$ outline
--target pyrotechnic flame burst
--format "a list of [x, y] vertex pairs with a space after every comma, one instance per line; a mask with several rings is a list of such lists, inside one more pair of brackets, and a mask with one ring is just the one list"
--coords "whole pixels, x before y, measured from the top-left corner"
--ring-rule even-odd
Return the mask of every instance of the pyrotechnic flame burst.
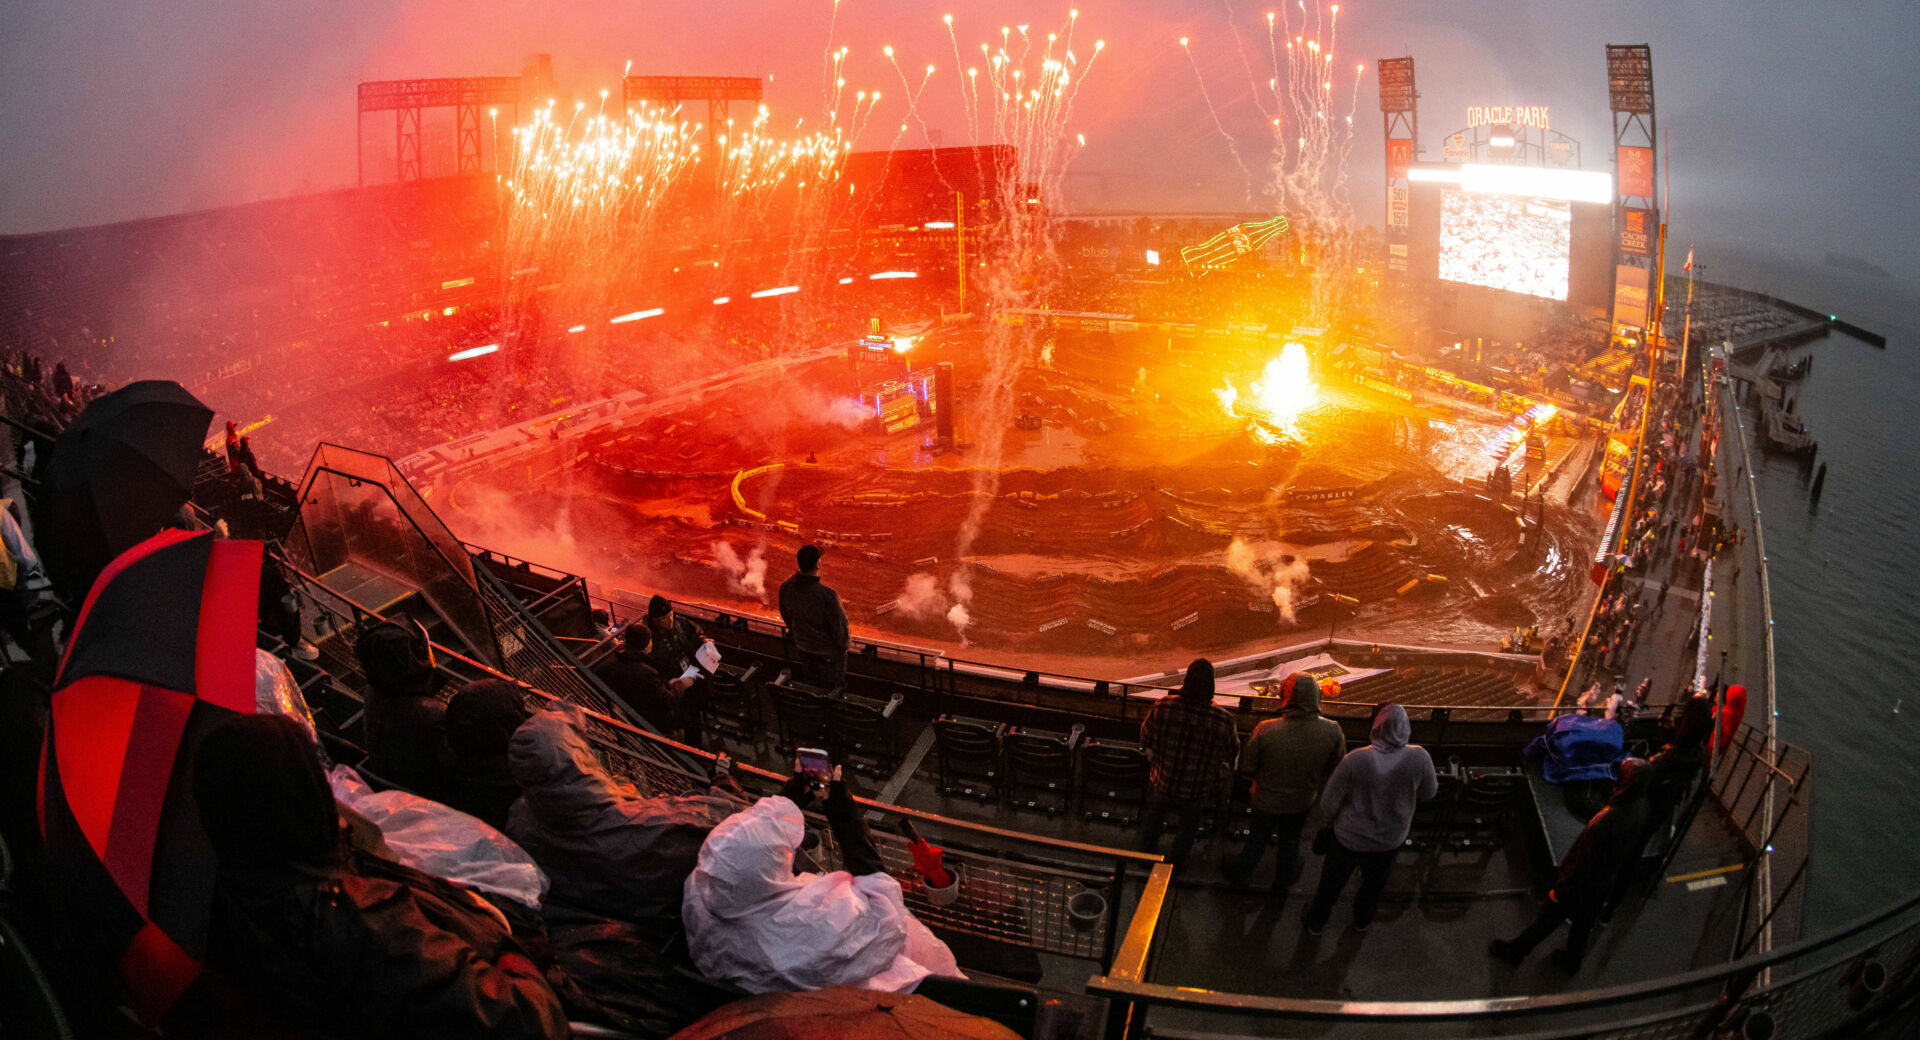
[[1213, 391], [1229, 417], [1252, 417], [1269, 427], [1294, 438], [1300, 437], [1299, 419], [1302, 413], [1318, 402], [1317, 387], [1312, 378], [1309, 356], [1303, 344], [1291, 341], [1284, 345], [1280, 357], [1269, 360], [1262, 374], [1250, 382], [1248, 400], [1240, 404], [1238, 391], [1229, 379], [1222, 388]]

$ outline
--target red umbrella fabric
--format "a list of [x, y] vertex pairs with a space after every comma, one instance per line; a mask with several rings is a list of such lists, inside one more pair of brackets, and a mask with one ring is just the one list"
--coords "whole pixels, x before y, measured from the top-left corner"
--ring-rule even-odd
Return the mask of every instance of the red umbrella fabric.
[[718, 1009], [673, 1036], [670, 1040], [1019, 1040], [1019, 1035], [991, 1020], [953, 1010], [926, 997], [845, 987], [836, 987], [812, 991], [763, 995], [741, 999]]
[[83, 938], [90, 952], [115, 967], [133, 1005], [148, 1021], [156, 1021], [196, 977], [205, 952], [215, 859], [195, 811], [190, 771], [193, 750], [206, 730], [230, 713], [252, 713], [261, 542], [216, 539], [212, 532], [174, 531], [157, 533], [116, 558], [96, 580], [82, 607], [55, 685], [40, 766], [41, 827], [52, 859], [65, 931]]

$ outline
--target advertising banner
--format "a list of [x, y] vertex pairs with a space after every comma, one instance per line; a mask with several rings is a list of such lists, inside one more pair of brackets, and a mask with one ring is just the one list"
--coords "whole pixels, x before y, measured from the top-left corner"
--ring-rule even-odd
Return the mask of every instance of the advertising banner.
[[1388, 139], [1386, 143], [1386, 148], [1388, 175], [1391, 178], [1403, 178], [1407, 176], [1408, 167], [1413, 157], [1413, 141], [1409, 139]]
[[1640, 330], [1647, 328], [1649, 271], [1645, 268], [1622, 264], [1617, 266], [1614, 305], [1614, 324]]
[[1621, 254], [1645, 258], [1651, 256], [1651, 242], [1654, 230], [1651, 211], [1637, 207], [1622, 207], [1619, 237], [1619, 250]]
[[1653, 154], [1650, 148], [1619, 146], [1618, 151], [1618, 170], [1619, 192], [1622, 196], [1653, 198]]

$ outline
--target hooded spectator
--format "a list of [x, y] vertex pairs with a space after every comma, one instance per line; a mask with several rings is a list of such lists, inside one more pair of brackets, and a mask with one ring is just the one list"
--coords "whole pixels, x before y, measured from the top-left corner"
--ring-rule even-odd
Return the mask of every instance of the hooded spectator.
[[506, 831], [548, 873], [550, 899], [624, 920], [640, 920], [673, 912], [680, 905], [683, 883], [693, 869], [703, 843], [715, 826], [746, 806], [743, 799], [718, 787], [703, 795], [643, 798], [632, 786], [614, 781], [604, 770], [581, 729], [584, 719], [579, 708], [569, 705], [536, 714], [514, 732], [508, 751], [513, 776], [524, 794], [509, 813]]
[[423, 628], [402, 614], [365, 629], [355, 642], [355, 651], [368, 684], [364, 713], [364, 739], [369, 755], [366, 771], [385, 781], [430, 798], [440, 798], [442, 785], [451, 767], [452, 752], [447, 743], [444, 704], [436, 697], [443, 680], [435, 668], [431, 645]]
[[779, 795], [766, 797], [717, 826], [699, 851], [698, 865], [685, 884], [683, 917], [693, 961], [705, 976], [757, 993], [814, 989], [842, 985], [896, 992], [911, 991], [928, 975], [962, 976], [949, 949], [906, 909], [899, 881], [883, 871], [859, 820], [859, 810], [842, 782], [836, 779], [825, 809], [849, 869], [822, 874], [794, 873], [794, 853], [806, 834], [799, 802], [810, 798], [804, 775], [797, 775]]
[[489, 679], [469, 683], [449, 699], [446, 710], [447, 739], [452, 758], [443, 786], [443, 802], [504, 832], [510, 806], [520, 797], [521, 789], [511, 773], [508, 754], [509, 740], [528, 716], [524, 691], [509, 681]]
[[1210, 661], [1201, 657], [1190, 664], [1177, 695], [1160, 699], [1142, 722], [1141, 741], [1150, 761], [1150, 793], [1143, 815], [1141, 849], [1156, 852], [1169, 815], [1177, 814], [1179, 825], [1169, 859], [1178, 865], [1190, 852], [1204, 813], [1216, 805], [1235, 762], [1238, 749], [1238, 732], [1232, 716], [1214, 704], [1214, 670]]
[[1252, 777], [1252, 822], [1247, 844], [1237, 865], [1228, 874], [1236, 886], [1248, 883], [1269, 841], [1278, 839], [1274, 893], [1284, 893], [1298, 867], [1299, 834], [1326, 781], [1339, 764], [1347, 746], [1339, 725], [1321, 714], [1321, 689], [1312, 675], [1295, 672], [1281, 683], [1283, 700], [1280, 717], [1260, 723], [1241, 752], [1239, 770]]
[[846, 656], [850, 641], [848, 621], [836, 590], [822, 583], [817, 571], [822, 552], [818, 546], [809, 544], [798, 550], [796, 558], [799, 571], [780, 585], [778, 596], [779, 611], [797, 652], [801, 680], [831, 692], [845, 688]]
[[1727, 686], [1723, 707], [1719, 711], [1715, 748], [1716, 755], [1725, 753], [1733, 745], [1739, 729], [1744, 720], [1748, 699], [1746, 686], [1739, 684]]
[[1322, 796], [1330, 816], [1331, 834], [1315, 898], [1306, 915], [1306, 928], [1317, 936], [1329, 921], [1333, 905], [1357, 868], [1363, 878], [1354, 905], [1354, 926], [1361, 932], [1370, 926], [1390, 874], [1394, 859], [1410, 830], [1416, 804], [1434, 796], [1438, 788], [1436, 772], [1426, 749], [1408, 743], [1412, 729], [1404, 707], [1389, 703], [1376, 711], [1371, 727], [1371, 743], [1346, 755], [1333, 773]]
[[246, 715], [225, 721], [208, 733], [194, 755], [194, 787], [200, 819], [220, 861], [209, 960], [259, 1003], [287, 1021], [341, 1035], [380, 1037], [450, 1036], [565, 1037], [570, 1031], [561, 1003], [498, 913], [474, 893], [351, 847], [344, 841], [340, 817], [309, 736], [294, 720], [278, 715]]
[[1634, 854], [1633, 838], [1642, 831], [1651, 810], [1646, 794], [1652, 773], [1648, 763], [1635, 757], [1622, 761], [1613, 793], [1606, 806], [1590, 820], [1561, 863], [1554, 885], [1534, 921], [1515, 940], [1493, 940], [1488, 948], [1491, 955], [1516, 965], [1541, 941], [1548, 937], [1562, 921], [1572, 921], [1567, 946], [1554, 954], [1554, 964], [1569, 972], [1579, 970], [1592, 926], [1619, 889], [1617, 882]]

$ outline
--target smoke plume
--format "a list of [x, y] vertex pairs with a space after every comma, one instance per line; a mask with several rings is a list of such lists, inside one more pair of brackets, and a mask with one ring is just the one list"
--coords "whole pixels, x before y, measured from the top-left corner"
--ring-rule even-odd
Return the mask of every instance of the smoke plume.
[[743, 561], [730, 544], [724, 541], [715, 541], [711, 546], [717, 565], [728, 575], [730, 590], [736, 593], [749, 595], [764, 603], [766, 598], [766, 576], [767, 564], [763, 546], [755, 546]]
[[1296, 591], [1309, 577], [1309, 569], [1304, 559], [1290, 552], [1286, 546], [1273, 542], [1248, 542], [1235, 537], [1226, 550], [1226, 567], [1271, 600], [1282, 618], [1291, 624], [1295, 619]]
[[973, 592], [970, 585], [970, 572], [964, 567], [952, 574], [949, 580], [949, 588], [955, 601], [947, 613], [947, 620], [955, 629], [962, 646], [968, 645], [967, 628], [972, 624], [969, 606], [973, 597]]
[[937, 579], [931, 574], [917, 573], [909, 576], [904, 588], [896, 601], [899, 612], [915, 620], [922, 620], [939, 615], [947, 610], [948, 604], [947, 597], [938, 589]]

